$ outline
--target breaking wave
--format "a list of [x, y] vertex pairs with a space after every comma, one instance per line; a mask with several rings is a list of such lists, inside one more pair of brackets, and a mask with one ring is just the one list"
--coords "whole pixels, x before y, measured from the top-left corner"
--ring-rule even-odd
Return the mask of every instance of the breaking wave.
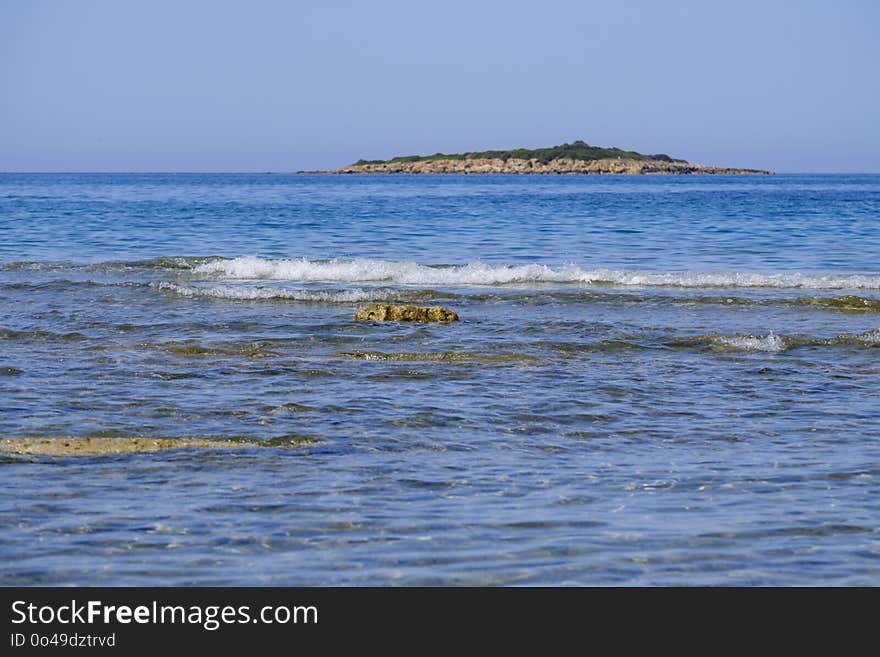
[[154, 285], [158, 289], [185, 297], [199, 297], [232, 300], [277, 300], [320, 303], [357, 303], [371, 301], [415, 301], [452, 296], [437, 293], [431, 290], [395, 290], [383, 289], [315, 290], [294, 289], [277, 287], [230, 285], [202, 286], [184, 285], [167, 282], [161, 282]]
[[773, 353], [782, 351], [786, 349], [789, 341], [782, 337], [771, 332], [764, 336], [742, 335], [733, 335], [727, 336], [723, 335], [715, 336], [710, 340], [717, 346], [739, 350], [750, 351], [771, 352]]
[[575, 283], [595, 285], [652, 286], [695, 288], [792, 288], [815, 289], [880, 289], [880, 275], [852, 274], [808, 274], [792, 273], [764, 274], [741, 272], [703, 272], [657, 273], [630, 270], [588, 269], [573, 265], [555, 267], [539, 264], [490, 264], [478, 262], [461, 265], [425, 265], [417, 263], [366, 259], [343, 260], [339, 259], [312, 261], [304, 259], [280, 260], [244, 256], [232, 259], [214, 259], [192, 266], [192, 273], [224, 279], [350, 282], [384, 282], [405, 285], [508, 285], [542, 283]]
[[837, 346], [862, 347], [880, 347], [880, 329], [874, 329], [869, 331], [855, 334], [845, 333], [829, 338], [775, 334], [771, 331], [764, 335], [742, 334], [710, 334], [673, 339], [665, 342], [666, 347], [706, 347], [716, 350], [725, 350], [755, 352], [778, 353], [797, 347], [833, 347]]
[[[712, 288], [763, 288], [831, 290], [880, 290], [880, 274], [826, 274], [727, 272], [656, 272], [602, 268], [586, 268], [573, 264], [550, 266], [542, 264], [492, 264], [480, 262], [453, 265], [370, 259], [275, 259], [246, 256], [227, 258], [215, 256], [165, 256], [141, 261], [112, 261], [93, 263], [37, 262], [0, 262], [0, 271], [30, 270], [37, 271], [70, 271], [111, 273], [168, 271], [179, 277], [204, 276], [222, 280], [272, 280], [298, 282], [375, 283], [429, 286], [489, 286], [538, 284], [542, 283], [645, 287]], [[869, 304], [842, 304], [852, 310], [875, 311], [876, 306]]]

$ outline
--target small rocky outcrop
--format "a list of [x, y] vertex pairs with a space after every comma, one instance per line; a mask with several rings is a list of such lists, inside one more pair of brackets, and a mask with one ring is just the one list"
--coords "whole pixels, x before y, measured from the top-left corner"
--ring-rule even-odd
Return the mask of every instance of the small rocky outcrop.
[[430, 307], [411, 305], [376, 304], [368, 307], [359, 308], [355, 313], [354, 321], [392, 321], [415, 322], [431, 322], [447, 323], [459, 320], [457, 313], [444, 307], [436, 306]]

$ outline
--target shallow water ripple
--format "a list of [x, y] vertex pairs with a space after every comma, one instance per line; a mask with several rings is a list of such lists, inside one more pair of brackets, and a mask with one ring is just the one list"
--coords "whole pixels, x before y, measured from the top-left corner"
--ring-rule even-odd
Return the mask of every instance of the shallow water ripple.
[[[880, 177], [818, 176], [643, 178], [367, 177], [207, 175], [0, 175], [0, 190], [0, 437], [195, 438], [184, 448], [146, 453], [63, 455], [0, 453], [5, 492], [0, 497], [0, 583], [8, 585], [682, 585], [880, 585], [880, 429], [875, 408], [880, 389]], [[462, 317], [452, 325], [352, 322], [358, 305], [379, 302], [450, 306]], [[203, 449], [201, 439], [226, 441], [227, 449]]]

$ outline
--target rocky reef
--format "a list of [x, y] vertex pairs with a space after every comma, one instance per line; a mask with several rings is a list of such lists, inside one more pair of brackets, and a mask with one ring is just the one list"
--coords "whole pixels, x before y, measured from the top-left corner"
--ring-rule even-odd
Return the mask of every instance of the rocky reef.
[[306, 436], [289, 436], [265, 441], [234, 439], [215, 439], [190, 437], [168, 438], [128, 437], [61, 437], [28, 437], [0, 439], [0, 455], [19, 456], [97, 456], [136, 453], [146, 453], [188, 448], [209, 449], [221, 449], [271, 446], [276, 447], [292, 447], [307, 444], [312, 441]]
[[447, 323], [459, 320], [457, 313], [446, 308], [438, 306], [428, 307], [424, 306], [408, 305], [377, 304], [367, 307], [360, 308], [355, 312], [354, 321], [391, 321], [414, 322], [431, 322]]
[[771, 172], [763, 170], [710, 166], [675, 160], [600, 159], [587, 161], [568, 158], [561, 158], [543, 162], [536, 158], [525, 159], [509, 158], [477, 158], [473, 159], [436, 159], [412, 161], [394, 161], [354, 164], [334, 170], [333, 173], [346, 174], [364, 173], [455, 174], [716, 174], [731, 175], [754, 174], [770, 174]]

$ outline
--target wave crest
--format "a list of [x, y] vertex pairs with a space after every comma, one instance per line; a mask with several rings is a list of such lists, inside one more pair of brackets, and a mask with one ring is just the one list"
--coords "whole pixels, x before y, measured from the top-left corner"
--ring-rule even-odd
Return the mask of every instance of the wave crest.
[[392, 290], [379, 288], [374, 289], [326, 290], [309, 290], [274, 287], [234, 285], [196, 286], [165, 282], [153, 284], [158, 289], [185, 297], [194, 297], [249, 301], [274, 300], [310, 303], [357, 303], [373, 301], [417, 301], [441, 297], [448, 297], [453, 295], [442, 295], [431, 290]]
[[765, 336], [743, 335], [721, 335], [712, 337], [712, 343], [716, 346], [738, 350], [766, 352], [776, 353], [785, 350], [788, 346], [787, 341], [784, 337], [774, 334], [772, 331]]
[[765, 274], [742, 272], [702, 272], [656, 273], [631, 270], [587, 269], [574, 265], [552, 267], [541, 264], [490, 264], [477, 262], [460, 265], [424, 265], [419, 263], [365, 259], [341, 260], [277, 260], [245, 256], [231, 259], [215, 259], [193, 266], [192, 273], [224, 279], [245, 280], [261, 279], [268, 280], [347, 282], [384, 282], [405, 285], [436, 285], [459, 286], [482, 285], [509, 285], [539, 283], [574, 283], [594, 285], [653, 286], [696, 288], [794, 288], [817, 289], [880, 289], [880, 275], [850, 274], [846, 275], [785, 273]]

